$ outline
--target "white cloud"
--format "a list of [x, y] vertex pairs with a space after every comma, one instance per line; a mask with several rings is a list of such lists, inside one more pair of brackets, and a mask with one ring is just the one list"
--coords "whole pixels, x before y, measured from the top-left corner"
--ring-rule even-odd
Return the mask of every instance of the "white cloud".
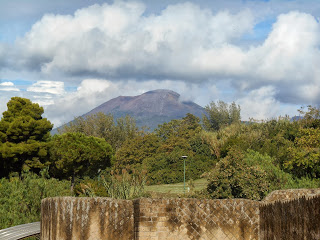
[[319, 83], [317, 84], [306, 84], [299, 87], [301, 88], [296, 90], [298, 90], [296, 94], [297, 96], [298, 97], [304, 99], [308, 102], [314, 104], [318, 103], [320, 94], [320, 88]]
[[257, 78], [267, 79], [269, 81], [282, 81], [280, 82], [289, 81], [302, 82], [315, 80], [319, 81], [320, 77], [318, 68], [315, 66], [320, 59], [319, 45], [320, 35], [320, 25], [314, 17], [308, 14], [297, 12], [290, 12], [290, 13], [280, 15], [271, 32], [268, 37], [262, 45], [249, 51], [247, 64], [254, 67], [254, 70], [247, 69], [248, 73]]
[[54, 123], [55, 127], [57, 127], [64, 123], [71, 121], [74, 117], [78, 117], [96, 107], [100, 104], [109, 99], [108, 93], [113, 92], [113, 88], [112, 83], [106, 80], [94, 79], [84, 79], [81, 83], [75, 92], [69, 92], [58, 98], [55, 98], [53, 103], [47, 106], [45, 110], [45, 115]]
[[54, 104], [54, 99], [52, 95], [34, 95], [36, 96], [32, 96], [31, 98], [34, 103], [38, 103], [41, 106], [45, 108], [50, 105]]
[[1, 84], [0, 82], [0, 86], [13, 86], [15, 85], [11, 82], [2, 82]]
[[[145, 77], [177, 78], [181, 77], [194, 79], [201, 75], [209, 76], [207, 72], [203, 73], [203, 69], [198, 69], [198, 65], [194, 63], [194, 59], [205, 57], [203, 52], [220, 52], [220, 57], [224, 57], [237, 51], [237, 47], [226, 47], [225, 45], [240, 38], [245, 33], [251, 31], [254, 25], [254, 20], [249, 10], [244, 10], [234, 14], [224, 11], [214, 14], [208, 9], [202, 9], [195, 4], [189, 3], [170, 5], [158, 15], [143, 15], [146, 7], [141, 3], [117, 1], [112, 5], [95, 5], [77, 11], [74, 15], [46, 15], [32, 27], [25, 37], [18, 41], [16, 47], [19, 51], [18, 66], [40, 69], [43, 73], [50, 74], [57, 72], [63, 72], [67, 74], [82, 74], [103, 75], [109, 78], [116, 77], [122, 78], [130, 76], [137, 79]], [[225, 70], [217, 69], [218, 73]], [[230, 57], [224, 61], [228, 62]], [[218, 62], [218, 55], [215, 61]]]
[[14, 83], [10, 82], [4, 82], [0, 83], [0, 91], [12, 91], [16, 92], [20, 91], [20, 89], [14, 86]]
[[251, 118], [258, 120], [264, 120], [270, 118], [279, 116], [280, 106], [280, 102], [275, 99], [276, 91], [274, 87], [270, 86], [266, 86], [253, 91], [249, 92], [246, 96], [239, 99], [235, 102], [241, 106], [241, 116], [242, 120], [248, 120]]
[[[170, 5], [157, 15], [144, 15], [145, 7], [142, 3], [117, 1], [113, 4], [95, 5], [79, 10], [73, 15], [46, 15], [32, 27], [25, 37], [19, 40], [15, 47], [22, 54], [16, 62], [21, 66], [36, 68], [49, 76], [55, 73], [77, 76], [87, 76], [107, 78], [111, 80], [131, 78], [143, 81], [147, 79], [181, 79], [193, 83], [200, 83], [212, 78], [217, 82], [222, 78], [230, 78], [236, 88], [244, 90], [253, 90], [270, 84], [276, 87], [280, 95], [285, 93], [286, 85], [301, 87], [307, 84], [319, 85], [320, 71], [316, 64], [320, 61], [319, 43], [320, 35], [319, 23], [312, 15], [295, 11], [279, 15], [273, 27], [266, 40], [260, 45], [244, 49], [236, 43], [243, 35], [252, 31], [255, 23], [254, 14], [249, 10], [243, 10], [236, 13], [225, 11], [213, 12], [191, 3]], [[307, 101], [311, 98], [302, 96], [299, 100]]]
[[54, 81], [45, 81], [41, 80], [43, 81], [38, 81], [27, 88], [27, 91], [41, 93], [48, 93], [58, 95], [64, 94], [64, 82]]
[[279, 92], [272, 86], [263, 86], [263, 87], [248, 92], [241, 97], [236, 100], [236, 103], [240, 105], [241, 109], [241, 119], [247, 121], [251, 118], [257, 120], [269, 120], [275, 118], [288, 116], [293, 117], [298, 115], [297, 109], [299, 109], [301, 105], [295, 104], [284, 104], [279, 101], [276, 96]]

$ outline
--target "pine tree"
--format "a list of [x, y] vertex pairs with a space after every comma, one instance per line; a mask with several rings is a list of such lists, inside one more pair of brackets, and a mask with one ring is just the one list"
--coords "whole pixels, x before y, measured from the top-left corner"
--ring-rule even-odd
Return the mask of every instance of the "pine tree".
[[0, 177], [8, 176], [9, 172], [21, 172], [23, 165], [33, 170], [38, 171], [46, 166], [47, 162], [47, 141], [50, 137], [50, 131], [53, 126], [50, 121], [41, 117], [44, 111], [42, 107], [35, 103], [32, 103], [29, 99], [17, 97], [13, 97], [7, 104], [7, 111], [3, 112], [3, 116], [0, 122]]

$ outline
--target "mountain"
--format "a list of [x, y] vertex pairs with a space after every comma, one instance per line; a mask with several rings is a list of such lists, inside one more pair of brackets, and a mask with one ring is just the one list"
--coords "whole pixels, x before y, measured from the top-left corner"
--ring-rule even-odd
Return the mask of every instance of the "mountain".
[[[174, 119], [180, 119], [186, 116], [187, 112], [196, 116], [201, 117], [205, 112], [204, 108], [191, 101], [180, 101], [180, 94], [170, 90], [161, 89], [147, 92], [137, 96], [120, 96], [112, 99], [91, 110], [91, 111], [81, 116], [84, 117], [100, 112], [107, 114], [113, 114], [115, 119], [124, 116], [129, 115], [135, 118], [137, 126], [141, 127], [145, 126], [153, 130], [158, 127], [159, 124], [163, 124], [164, 122], [168, 122]], [[64, 126], [52, 130], [51, 133], [53, 135], [58, 133], [58, 129]]]
[[135, 118], [136, 122], [139, 127], [146, 126], [152, 130], [164, 122], [168, 122], [173, 119], [179, 119], [184, 117], [188, 113], [201, 117], [204, 112], [204, 108], [191, 101], [180, 101], [180, 94], [170, 90], [161, 89], [147, 92], [137, 96], [119, 96], [104, 103], [83, 115], [83, 117], [100, 112], [107, 114], [113, 114], [114, 118], [117, 118], [129, 115]]

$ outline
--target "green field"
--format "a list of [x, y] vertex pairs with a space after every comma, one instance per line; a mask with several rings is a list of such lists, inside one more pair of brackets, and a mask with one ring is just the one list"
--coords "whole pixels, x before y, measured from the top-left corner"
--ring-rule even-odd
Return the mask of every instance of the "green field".
[[[183, 195], [184, 193], [184, 184], [183, 182], [181, 183], [171, 184], [155, 185], [147, 186], [146, 185], [145, 190], [153, 195], [157, 196], [166, 195], [172, 196], [179, 195]], [[207, 184], [207, 180], [205, 179], [198, 179], [193, 182], [194, 187], [193, 191], [198, 191], [206, 188]], [[188, 187], [191, 191], [192, 189], [193, 188], [189, 186], [189, 181], [187, 181], [186, 184], [186, 193], [188, 193]]]

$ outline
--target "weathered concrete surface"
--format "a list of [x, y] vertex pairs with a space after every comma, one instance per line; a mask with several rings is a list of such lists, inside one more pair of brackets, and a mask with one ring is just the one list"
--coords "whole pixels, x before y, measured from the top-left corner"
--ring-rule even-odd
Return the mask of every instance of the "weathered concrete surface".
[[55, 198], [49, 198], [42, 200], [41, 209], [41, 240], [91, 240], [108, 239], [127, 240], [134, 239], [134, 228], [133, 205], [132, 201], [109, 199], [111, 198], [85, 198], [63, 197], [59, 197]]
[[60, 198], [49, 198], [42, 201], [41, 239], [46, 240], [93, 239], [91, 240], [108, 239], [124, 240], [137, 239], [143, 240], [152, 239], [171, 239], [178, 240], [193, 239], [228, 240], [237, 239], [245, 240], [258, 239], [259, 231], [259, 202], [241, 199], [229, 200], [169, 199], [150, 199], [144, 198], [131, 201], [121, 200], [117, 200], [106, 198], [82, 198], [62, 197]]
[[205, 199], [151, 199], [142, 198], [134, 201], [135, 207], [135, 233], [136, 239], [143, 240], [153, 239], [180, 240], [190, 239], [213, 240], [230, 240], [234, 239], [241, 240], [258, 240], [259, 236], [259, 202], [255, 201], [240, 199], [209, 200]]

